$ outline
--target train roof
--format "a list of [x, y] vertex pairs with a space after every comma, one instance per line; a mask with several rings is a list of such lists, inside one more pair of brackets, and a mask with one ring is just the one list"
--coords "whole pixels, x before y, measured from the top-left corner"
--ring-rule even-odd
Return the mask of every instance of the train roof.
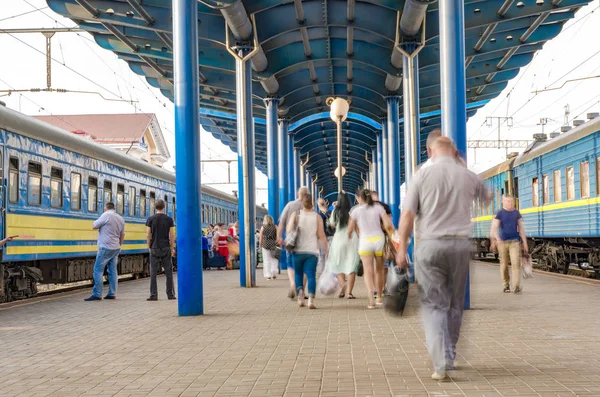
[[569, 144], [595, 133], [600, 130], [600, 118], [594, 118], [586, 123], [574, 128], [569, 131], [527, 150], [516, 159], [514, 166], [520, 165]]
[[[126, 155], [121, 152], [75, 135], [65, 130], [0, 105], [0, 128], [12, 132], [75, 152], [98, 160], [110, 162], [112, 164], [134, 171], [171, 183], [175, 184], [175, 174], [151, 164]], [[202, 185], [201, 189], [203, 193], [237, 204], [237, 197], [223, 192], [214, 188]], [[265, 208], [257, 206], [257, 208], [262, 210]]]
[[512, 165], [515, 160], [515, 158], [511, 158], [479, 174], [480, 177], [485, 180], [488, 179], [493, 176], [500, 174], [509, 170], [512, 168]]

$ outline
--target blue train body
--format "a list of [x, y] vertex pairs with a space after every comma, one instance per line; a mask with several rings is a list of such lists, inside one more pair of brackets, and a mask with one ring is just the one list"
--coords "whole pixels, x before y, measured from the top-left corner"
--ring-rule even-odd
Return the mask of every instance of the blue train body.
[[600, 269], [600, 118], [593, 118], [588, 122], [550, 140], [538, 140], [519, 156], [511, 159], [481, 174], [487, 184], [495, 193], [493, 205], [486, 207], [474, 205], [474, 235], [480, 255], [489, 251], [489, 235], [492, 218], [501, 206], [501, 195], [508, 193], [513, 195], [522, 214], [532, 256], [544, 267], [550, 270], [567, 272], [570, 264], [577, 264], [581, 267], [594, 268], [598, 276]]

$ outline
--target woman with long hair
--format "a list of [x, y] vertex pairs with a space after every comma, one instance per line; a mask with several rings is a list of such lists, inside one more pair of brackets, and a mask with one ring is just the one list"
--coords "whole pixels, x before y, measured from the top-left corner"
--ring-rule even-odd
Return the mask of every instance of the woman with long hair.
[[298, 304], [300, 307], [304, 306], [304, 295], [303, 276], [306, 275], [308, 287], [308, 308], [315, 309], [314, 301], [316, 290], [316, 270], [320, 251], [319, 242], [326, 258], [328, 255], [328, 246], [321, 217], [314, 210], [311, 196], [307, 194], [302, 203], [303, 207], [300, 211], [293, 213], [287, 226], [288, 234], [297, 228], [300, 230], [295, 245], [293, 258], [295, 274], [295, 282], [298, 299]]
[[339, 298], [344, 298], [347, 291], [347, 299], [355, 299], [352, 293], [355, 282], [357, 268], [359, 263], [358, 248], [358, 237], [356, 233], [349, 235], [348, 230], [350, 219], [351, 202], [347, 194], [343, 193], [339, 193], [336, 207], [332, 213], [330, 219], [330, 225], [335, 226], [335, 233], [331, 242], [329, 257], [327, 261], [327, 269], [331, 272], [336, 274], [341, 287]]
[[263, 265], [263, 274], [266, 279], [275, 279], [279, 270], [279, 260], [273, 256], [273, 250], [277, 248], [277, 228], [272, 217], [270, 215], [266, 215], [263, 221], [263, 225], [260, 230], [259, 235], [259, 245], [262, 251]]
[[[379, 282], [382, 272], [377, 270], [382, 268], [384, 264], [383, 255], [385, 240], [384, 232], [381, 227], [381, 221], [387, 231], [394, 228], [382, 205], [373, 202], [369, 190], [363, 189], [357, 195], [359, 205], [353, 210], [350, 216], [350, 225], [348, 229], [348, 237], [350, 238], [353, 232], [358, 230], [359, 238], [358, 253], [360, 256], [364, 270], [364, 277], [369, 300], [368, 308], [372, 309], [379, 305], [383, 305], [383, 289], [379, 286], [384, 285]], [[374, 294], [374, 288], [377, 288], [377, 300], [375, 303]]]

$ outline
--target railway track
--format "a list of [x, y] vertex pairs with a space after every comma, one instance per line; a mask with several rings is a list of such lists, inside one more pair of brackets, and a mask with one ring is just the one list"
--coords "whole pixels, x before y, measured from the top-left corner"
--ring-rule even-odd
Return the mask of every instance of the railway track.
[[[592, 270], [582, 269], [578, 266], [574, 264], [571, 264], [568, 271], [567, 275], [585, 278], [595, 279], [597, 274]], [[565, 274], [551, 271], [545, 266], [540, 266], [535, 260], [532, 264], [535, 270], [543, 271], [554, 274]], [[494, 258], [476, 258], [472, 260], [487, 263], [492, 263], [499, 264], [499, 260]]]

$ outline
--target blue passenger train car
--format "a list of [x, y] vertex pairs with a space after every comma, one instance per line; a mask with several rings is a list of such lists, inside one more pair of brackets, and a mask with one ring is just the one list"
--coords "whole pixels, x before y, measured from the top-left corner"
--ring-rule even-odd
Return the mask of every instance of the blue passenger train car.
[[[2, 177], [0, 196], [0, 236], [21, 236], [5, 246], [0, 264], [0, 302], [29, 297], [37, 293], [37, 282], [50, 283], [68, 283], [92, 279], [97, 233], [92, 228], [92, 223], [102, 212], [104, 203], [112, 201], [126, 222], [125, 237], [118, 265], [119, 274], [148, 275], [148, 265], [145, 219], [153, 213], [155, 200], [164, 199], [167, 205], [166, 211], [176, 221], [175, 175], [170, 172], [74, 135], [68, 132], [0, 106], [0, 173]], [[202, 186], [202, 227], [219, 222], [229, 223], [237, 220], [237, 198], [211, 188]], [[257, 223], [261, 223], [266, 211], [264, 207], [256, 207]]]
[[581, 268], [594, 269], [600, 275], [600, 118], [590, 113], [588, 122], [550, 140], [536, 141], [521, 155], [487, 171], [481, 175], [496, 192], [493, 208], [474, 207], [474, 237], [477, 243], [479, 253], [487, 253], [491, 218], [501, 206], [498, 200], [506, 192], [513, 194], [523, 218], [532, 257], [545, 269], [567, 273], [571, 264], [578, 264]]

